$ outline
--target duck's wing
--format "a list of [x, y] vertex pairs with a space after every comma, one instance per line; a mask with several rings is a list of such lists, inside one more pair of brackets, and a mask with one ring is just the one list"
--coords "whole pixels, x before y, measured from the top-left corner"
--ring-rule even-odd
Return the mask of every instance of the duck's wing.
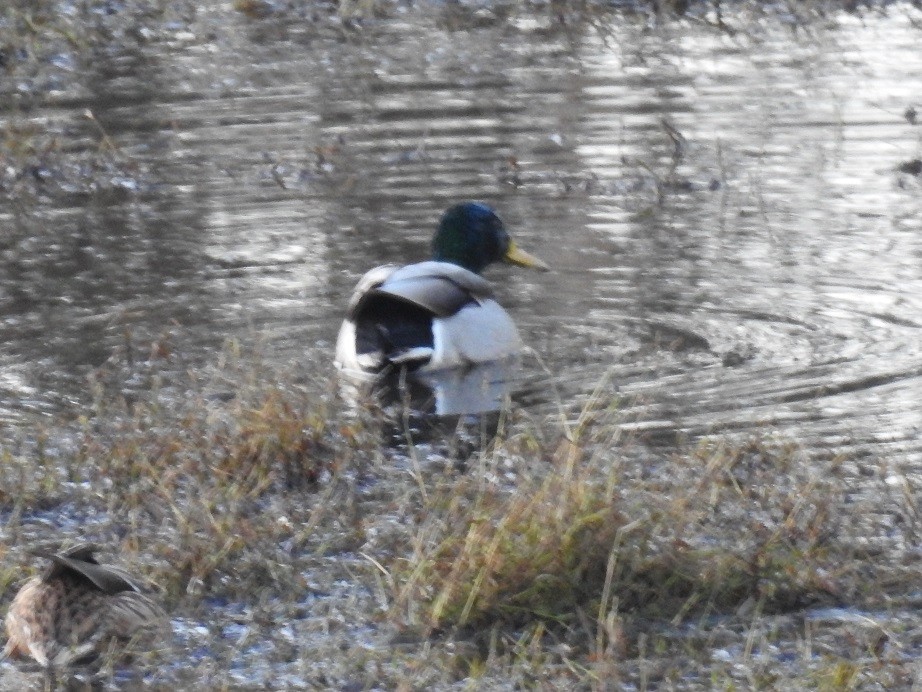
[[126, 591], [140, 591], [139, 587], [127, 573], [116, 567], [99, 565], [93, 556], [96, 546], [89, 544], [82, 544], [61, 553], [47, 553], [35, 550], [36, 555], [51, 560], [53, 564], [44, 577], [45, 581], [55, 578], [63, 572], [68, 571], [75, 573], [90, 581], [101, 591], [106, 594], [114, 594]]
[[398, 265], [383, 265], [374, 268], [365, 273], [359, 281], [354, 289], [347, 308], [347, 319], [354, 320], [358, 313], [361, 305], [363, 301], [370, 292], [378, 288], [393, 274], [398, 270]]
[[148, 631], [153, 632], [166, 630], [167, 622], [167, 614], [158, 604], [143, 594], [132, 591], [117, 594], [108, 601], [111, 631], [117, 636], [127, 639], [141, 632]]
[[444, 318], [455, 314], [464, 306], [472, 302], [480, 302], [493, 296], [492, 286], [480, 276], [461, 267], [447, 262], [427, 261], [403, 267], [392, 272], [380, 285], [373, 289], [375, 294], [393, 296], [427, 311], [434, 317]]
[[490, 284], [478, 275], [454, 264], [434, 261], [428, 261], [399, 268], [386, 266], [371, 270], [361, 279], [351, 299], [348, 313], [337, 339], [337, 362], [342, 367], [370, 372], [380, 370], [388, 364], [421, 365], [430, 361], [435, 351], [434, 323], [455, 316], [466, 305], [487, 303], [493, 294]]

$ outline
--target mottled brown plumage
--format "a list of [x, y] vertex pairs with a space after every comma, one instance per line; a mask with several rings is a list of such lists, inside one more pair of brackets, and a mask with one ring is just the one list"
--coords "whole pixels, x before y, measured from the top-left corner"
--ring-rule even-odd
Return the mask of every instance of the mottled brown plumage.
[[46, 669], [90, 661], [98, 656], [113, 643], [122, 643], [140, 635], [161, 631], [166, 623], [166, 615], [159, 606], [143, 594], [129, 576], [119, 568], [100, 565], [93, 556], [96, 547], [90, 544], [82, 544], [58, 554], [35, 553], [51, 560], [52, 564], [44, 574], [27, 582], [14, 598], [6, 617], [6, 627], [9, 638], [3, 652], [3, 656], [30, 656]]

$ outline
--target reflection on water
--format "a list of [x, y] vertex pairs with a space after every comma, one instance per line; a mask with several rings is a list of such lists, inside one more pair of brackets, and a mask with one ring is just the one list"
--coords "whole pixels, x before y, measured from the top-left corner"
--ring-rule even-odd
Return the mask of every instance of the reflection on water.
[[[196, 369], [229, 340], [262, 341], [269, 357], [329, 371], [336, 329], [352, 286], [367, 266], [423, 259], [440, 210], [460, 199], [484, 199], [495, 205], [521, 243], [553, 261], [553, 274], [487, 272], [536, 357], [524, 360], [524, 381], [513, 381], [515, 403], [549, 411], [560, 399], [575, 409], [602, 376], [611, 375], [631, 424], [654, 440], [719, 431], [749, 432], [771, 426], [796, 437], [817, 453], [893, 454], [919, 462], [922, 284], [918, 181], [902, 163], [920, 157], [920, 127], [904, 115], [914, 104], [920, 64], [917, 11], [902, 5], [863, 19], [842, 12], [799, 32], [768, 18], [734, 34], [703, 23], [669, 22], [655, 27], [625, 19], [606, 30], [541, 21], [464, 21], [464, 10], [421, 9], [350, 33], [279, 14], [255, 20], [213, 2], [202, 11], [117, 35], [88, 59], [58, 56], [50, 67], [49, 87], [21, 119], [42, 124], [70, 147], [24, 177], [4, 179], [0, 210], [4, 230], [0, 252], [0, 411], [6, 419], [87, 400], [87, 380], [104, 381], [126, 361], [153, 361], [162, 372]], [[465, 381], [433, 385], [435, 411], [455, 414], [506, 396], [490, 376], [471, 388]], [[99, 152], [103, 132], [118, 149]], [[145, 381], [125, 381], [121, 388], [144, 388]]]
[[510, 397], [514, 374], [518, 369], [517, 364], [500, 362], [469, 367], [459, 370], [420, 374], [414, 377], [415, 381], [430, 391], [433, 411], [437, 415], [461, 415], [500, 411]]
[[386, 413], [382, 418], [385, 423], [381, 438], [383, 444], [411, 454], [414, 446], [429, 445], [439, 450], [442, 455], [463, 466], [474, 452], [486, 449], [496, 436], [516, 384], [520, 382], [519, 362], [514, 360], [432, 372], [409, 372], [404, 368], [364, 377], [340, 375], [339, 388], [345, 400], [357, 410], [370, 405]]

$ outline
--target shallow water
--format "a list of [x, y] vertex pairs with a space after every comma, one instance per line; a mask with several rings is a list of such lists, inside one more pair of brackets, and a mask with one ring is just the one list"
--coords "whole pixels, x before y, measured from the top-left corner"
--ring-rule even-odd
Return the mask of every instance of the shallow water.
[[[375, 264], [423, 259], [440, 211], [458, 199], [483, 199], [496, 207], [519, 243], [553, 265], [548, 275], [495, 266], [487, 272], [529, 344], [513, 399], [534, 412], [576, 411], [601, 381], [603, 396], [619, 395], [627, 426], [650, 444], [669, 446], [703, 434], [780, 432], [816, 456], [839, 455], [917, 472], [921, 460], [922, 246], [919, 179], [908, 164], [922, 156], [922, 133], [908, 109], [919, 107], [922, 13], [904, 4], [856, 15], [836, 11], [805, 24], [786, 16], [727, 18], [732, 32], [704, 17], [658, 22], [647, 16], [619, 16], [603, 25], [560, 23], [539, 13], [502, 18], [499, 10], [432, 4], [353, 27], [280, 12], [256, 20], [212, 2], [105, 34], [90, 54], [55, 54], [35, 77], [0, 87], [21, 109], [0, 114], [0, 125], [50, 134], [58, 143], [50, 155], [4, 161], [0, 177], [0, 417], [11, 431], [26, 429], [34, 417], [88, 403], [94, 383], [109, 382], [119, 363], [153, 361], [160, 373], [183, 373], [213, 362], [228, 342], [257, 343], [265, 359], [331, 373], [335, 334], [354, 281]], [[116, 384], [125, 393], [142, 393], [152, 382], [131, 377]]]
[[[6, 230], [0, 268], [2, 393], [6, 417], [86, 399], [87, 379], [122, 349], [144, 360], [166, 340], [187, 368], [210, 359], [226, 340], [261, 341], [272, 358], [324, 364], [351, 286], [364, 270], [378, 263], [420, 259], [440, 210], [457, 199], [481, 198], [495, 205], [521, 244], [552, 262], [554, 273], [541, 275], [501, 266], [488, 270], [536, 356], [526, 358], [519, 403], [535, 407], [580, 401], [606, 371], [623, 395], [629, 418], [658, 441], [707, 432], [779, 429], [815, 449], [919, 460], [920, 290], [919, 182], [897, 168], [920, 155], [920, 130], [908, 118], [922, 62], [916, 49], [919, 15], [902, 5], [862, 17], [838, 13], [804, 26], [776, 17], [752, 21], [734, 34], [695, 20], [659, 24], [623, 18], [603, 28], [556, 26], [540, 17], [501, 22], [490, 13], [428, 8], [357, 29], [316, 25], [284, 14], [254, 21], [217, 3], [186, 18], [165, 18], [149, 39], [101, 44], [86, 64], [58, 55], [45, 82], [14, 85], [37, 103], [13, 121], [40, 124], [81, 148], [97, 151], [102, 131], [118, 145], [117, 166], [87, 179], [53, 167], [7, 185], [0, 212]], [[38, 203], [21, 201], [25, 187]]]

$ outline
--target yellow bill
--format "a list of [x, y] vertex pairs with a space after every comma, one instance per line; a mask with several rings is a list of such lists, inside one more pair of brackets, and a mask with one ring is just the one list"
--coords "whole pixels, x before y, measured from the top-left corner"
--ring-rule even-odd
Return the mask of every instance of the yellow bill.
[[509, 246], [503, 258], [507, 262], [519, 266], [532, 268], [544, 271], [548, 271], [550, 267], [540, 259], [517, 247], [511, 240]]

